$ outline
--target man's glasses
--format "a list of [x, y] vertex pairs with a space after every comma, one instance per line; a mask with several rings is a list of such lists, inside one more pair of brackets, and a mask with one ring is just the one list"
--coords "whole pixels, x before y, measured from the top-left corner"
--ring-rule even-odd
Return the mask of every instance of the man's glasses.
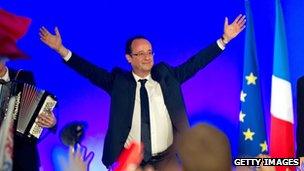
[[154, 57], [154, 52], [150, 51], [148, 52], [144, 52], [132, 53], [131, 56], [139, 57], [142, 58], [146, 56], [152, 57], [153, 55]]

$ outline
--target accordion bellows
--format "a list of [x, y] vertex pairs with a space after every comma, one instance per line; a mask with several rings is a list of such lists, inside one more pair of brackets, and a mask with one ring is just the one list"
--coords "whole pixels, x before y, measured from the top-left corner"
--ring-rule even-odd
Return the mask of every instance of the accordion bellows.
[[15, 102], [13, 112], [14, 118], [16, 119], [17, 123], [16, 129], [18, 133], [19, 133], [30, 138], [34, 137], [38, 139], [42, 133], [43, 129], [39, 126], [35, 122], [38, 115], [44, 113], [48, 114], [53, 110], [57, 102], [54, 96], [46, 91], [45, 90], [41, 90], [32, 85], [24, 83], [13, 82], [9, 82], [2, 85], [0, 96], [1, 106], [1, 112], [5, 117], [6, 112], [10, 106], [7, 105], [9, 100], [13, 97], [15, 98]]

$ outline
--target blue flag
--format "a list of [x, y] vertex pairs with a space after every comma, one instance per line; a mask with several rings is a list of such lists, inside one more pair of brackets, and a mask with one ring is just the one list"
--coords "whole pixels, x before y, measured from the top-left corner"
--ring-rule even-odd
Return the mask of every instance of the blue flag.
[[246, 14], [247, 21], [246, 30], [245, 44], [244, 57], [243, 76], [242, 81], [242, 89], [240, 94], [240, 98], [241, 106], [239, 117], [239, 142], [238, 157], [254, 157], [260, 154], [268, 154], [268, 145], [266, 137], [265, 123], [264, 120], [263, 109], [260, 86], [260, 78], [258, 72], [257, 54], [256, 49], [254, 27], [252, 14], [249, 0], [245, 0]]

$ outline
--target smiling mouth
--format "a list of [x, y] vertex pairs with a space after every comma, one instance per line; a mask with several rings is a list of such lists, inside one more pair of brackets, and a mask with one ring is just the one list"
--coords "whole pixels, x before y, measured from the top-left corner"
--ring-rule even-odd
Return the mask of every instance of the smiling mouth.
[[148, 65], [152, 63], [153, 62], [146, 62], [148, 63], [143, 63], [143, 65]]

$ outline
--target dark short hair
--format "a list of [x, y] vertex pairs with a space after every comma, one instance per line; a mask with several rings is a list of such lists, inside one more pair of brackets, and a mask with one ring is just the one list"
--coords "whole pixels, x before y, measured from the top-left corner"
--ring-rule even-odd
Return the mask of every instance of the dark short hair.
[[131, 46], [134, 40], [139, 39], [143, 39], [148, 40], [145, 36], [139, 35], [132, 37], [127, 40], [126, 43], [125, 50], [125, 54], [131, 54], [132, 52], [132, 47]]

